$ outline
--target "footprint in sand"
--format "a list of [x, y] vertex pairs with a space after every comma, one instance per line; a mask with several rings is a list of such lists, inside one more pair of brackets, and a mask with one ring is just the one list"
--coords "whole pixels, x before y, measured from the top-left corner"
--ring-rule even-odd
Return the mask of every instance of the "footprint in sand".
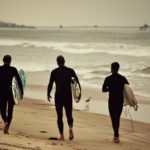
[[49, 133], [46, 131], [40, 131], [40, 133]]
[[28, 135], [28, 136], [25, 137], [28, 138], [32, 137], [32, 135]]
[[28, 124], [23, 124], [26, 125], [32, 125], [30, 124], [26, 123]]
[[106, 138], [105, 141], [109, 141], [110, 140]]
[[41, 148], [37, 146], [38, 147], [33, 148], [33, 150], [43, 150]]
[[26, 143], [29, 145], [31, 145], [31, 143]]
[[75, 150], [87, 150], [84, 148], [85, 149], [77, 148], [72, 148]]

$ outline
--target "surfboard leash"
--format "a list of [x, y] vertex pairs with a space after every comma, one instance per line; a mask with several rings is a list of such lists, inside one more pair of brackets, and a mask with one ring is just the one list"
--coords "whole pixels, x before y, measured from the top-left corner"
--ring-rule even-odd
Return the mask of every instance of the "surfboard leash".
[[132, 116], [130, 112], [130, 110], [131, 106], [130, 108], [129, 106], [128, 111], [130, 117], [132, 130], [131, 132], [134, 132], [135, 131], [134, 128]]
[[[131, 105], [128, 109], [127, 104], [125, 107], [127, 113], [126, 116], [128, 116], [128, 113], [130, 118], [129, 117], [130, 121], [132, 130], [131, 128], [131, 130], [127, 130], [127, 132], [125, 133], [120, 134], [120, 135], [124, 135], [132, 133], [135, 131], [134, 128], [134, 126], [132, 116], [130, 112]], [[127, 119], [128, 119], [128, 118], [127, 117]]]

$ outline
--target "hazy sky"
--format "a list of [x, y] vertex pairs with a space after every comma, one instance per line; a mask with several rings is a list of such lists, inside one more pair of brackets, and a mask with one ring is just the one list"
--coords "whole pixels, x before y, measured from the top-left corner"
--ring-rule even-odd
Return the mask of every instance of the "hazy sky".
[[101, 25], [141, 25], [145, 23], [150, 24], [150, 0], [0, 0], [0, 20], [4, 21], [13, 22], [20, 24], [36, 25], [41, 26], [53, 26], [62, 24], [63, 25], [96, 25], [94, 24]]

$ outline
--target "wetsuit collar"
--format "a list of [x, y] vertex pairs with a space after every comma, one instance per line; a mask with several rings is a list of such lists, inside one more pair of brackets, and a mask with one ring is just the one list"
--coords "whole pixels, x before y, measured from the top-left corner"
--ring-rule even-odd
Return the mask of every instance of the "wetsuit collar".
[[62, 65], [60, 66], [59, 67], [59, 68], [64, 67], [66, 66]]
[[4, 64], [4, 66], [11, 66], [8, 64]]
[[119, 73], [118, 72], [114, 72], [111, 74], [115, 75]]

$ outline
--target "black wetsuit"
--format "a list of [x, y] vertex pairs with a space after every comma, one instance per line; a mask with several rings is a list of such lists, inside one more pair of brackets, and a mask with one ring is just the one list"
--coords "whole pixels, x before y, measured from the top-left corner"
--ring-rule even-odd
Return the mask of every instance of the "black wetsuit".
[[122, 111], [123, 107], [124, 95], [123, 97], [124, 84], [129, 84], [126, 78], [123, 76], [117, 73], [113, 73], [113, 74], [107, 77], [106, 78], [103, 85], [102, 90], [104, 92], [109, 92], [109, 101], [108, 99], [109, 107], [109, 112], [111, 117], [113, 129], [114, 131], [114, 136], [117, 137], [119, 136], [119, 132], [120, 118]]
[[65, 108], [67, 119], [69, 127], [73, 127], [72, 107], [72, 100], [71, 83], [71, 79], [72, 77], [76, 79], [79, 84], [78, 78], [74, 70], [70, 68], [64, 66], [60, 66], [52, 71], [48, 87], [47, 96], [48, 94], [48, 97], [51, 92], [54, 81], [56, 85], [55, 99], [55, 103], [57, 114], [57, 121], [60, 134], [63, 134], [63, 119], [62, 121], [63, 115], [63, 107]]
[[[16, 78], [18, 82], [18, 84], [22, 92], [22, 96], [23, 94], [23, 92], [22, 83], [18, 73], [17, 69], [6, 64], [2, 66], [0, 66], [0, 104], [1, 116], [4, 122], [4, 123], [8, 123], [10, 125], [12, 119], [13, 113], [14, 102], [13, 98], [12, 89], [12, 81], [13, 77], [17, 77]], [[8, 113], [7, 110], [7, 105], [8, 107]]]

